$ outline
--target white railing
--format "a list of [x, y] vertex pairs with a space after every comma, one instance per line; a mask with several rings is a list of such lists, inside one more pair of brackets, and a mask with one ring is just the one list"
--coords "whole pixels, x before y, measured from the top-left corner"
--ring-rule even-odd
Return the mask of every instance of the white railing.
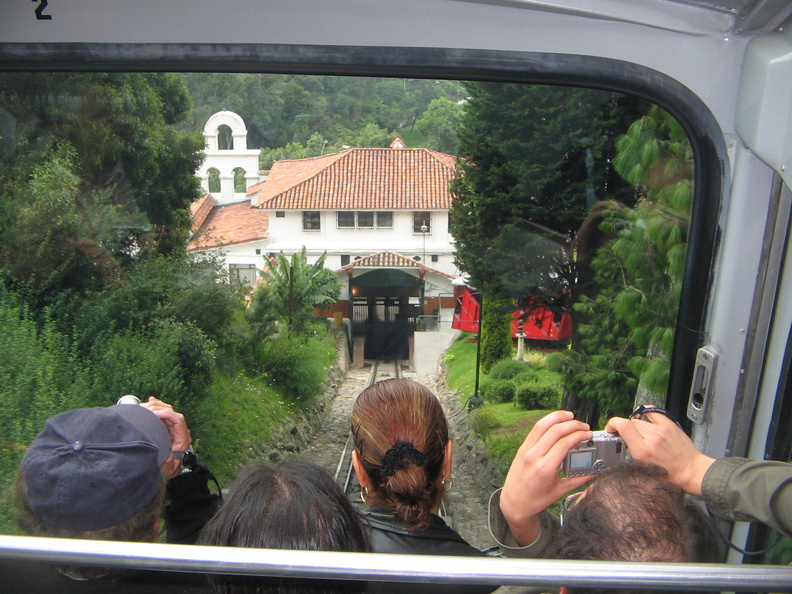
[[0, 536], [0, 558], [63, 564], [184, 572], [253, 575], [322, 579], [343, 579], [373, 581], [505, 585], [629, 588], [639, 584], [642, 589], [674, 589], [682, 591], [714, 590], [792, 592], [792, 567], [786, 566], [537, 560], [395, 555], [386, 554], [272, 550], [197, 546]]

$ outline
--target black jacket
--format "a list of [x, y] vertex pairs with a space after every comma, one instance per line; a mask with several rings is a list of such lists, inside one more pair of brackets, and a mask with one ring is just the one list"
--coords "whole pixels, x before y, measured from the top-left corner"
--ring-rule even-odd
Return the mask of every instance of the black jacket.
[[[433, 514], [430, 527], [410, 533], [386, 508], [375, 508], [364, 516], [369, 524], [373, 553], [462, 556], [485, 556], [483, 552], [471, 546], [439, 517]], [[418, 594], [486, 594], [495, 590], [498, 586], [429, 584], [371, 582], [367, 592], [379, 594], [402, 594], [406, 592]]]

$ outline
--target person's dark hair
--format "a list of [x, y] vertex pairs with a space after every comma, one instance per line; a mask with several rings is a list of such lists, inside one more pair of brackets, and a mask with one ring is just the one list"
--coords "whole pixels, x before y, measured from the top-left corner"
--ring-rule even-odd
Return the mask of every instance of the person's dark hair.
[[449, 435], [447, 422], [439, 400], [428, 388], [416, 382], [400, 379], [390, 379], [375, 383], [361, 392], [353, 407], [351, 423], [357, 454], [371, 482], [367, 503], [387, 506], [410, 532], [424, 528], [431, 522], [431, 511], [439, 502], [443, 494], [441, 474]]
[[[562, 559], [661, 562], [716, 562], [721, 559], [715, 523], [695, 502], [687, 498], [683, 490], [669, 480], [667, 472], [659, 466], [634, 463], [624, 463], [607, 470], [587, 489], [586, 493], [566, 515], [557, 543], [558, 557]], [[598, 594], [609, 590], [578, 588], [568, 588], [571, 594]], [[619, 591], [629, 594], [639, 594], [650, 591], [636, 589]]]
[[[361, 517], [325, 468], [299, 459], [290, 459], [276, 466], [254, 465], [242, 469], [235, 479], [216, 514], [203, 529], [197, 544], [238, 547], [355, 552], [369, 552], [370, 548], [368, 533], [364, 528]], [[225, 594], [264, 592], [287, 594], [307, 592], [325, 593], [366, 591], [364, 583], [345, 581], [285, 579], [264, 577], [212, 575], [210, 579], [216, 591]]]

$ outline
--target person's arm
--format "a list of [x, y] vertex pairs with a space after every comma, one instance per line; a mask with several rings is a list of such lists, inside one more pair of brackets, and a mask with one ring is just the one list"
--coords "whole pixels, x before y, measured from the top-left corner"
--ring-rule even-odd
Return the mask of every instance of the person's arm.
[[515, 543], [522, 547], [535, 543], [542, 533], [542, 514], [553, 503], [575, 489], [580, 487], [592, 478], [588, 476], [564, 478], [559, 475], [558, 471], [569, 450], [580, 442], [591, 438], [592, 434], [587, 424], [574, 420], [574, 414], [568, 411], [554, 411], [537, 422], [520, 447], [511, 465], [500, 494], [499, 507], [508, 526]]
[[700, 496], [702, 492], [702, 485], [705, 474], [715, 459], [702, 454], [679, 426], [665, 415], [657, 413], [648, 413], [644, 416], [649, 420], [635, 419], [631, 420], [615, 417], [609, 420], [604, 430], [613, 433], [618, 433], [626, 444], [633, 459], [643, 463], [659, 465], [667, 471], [671, 480], [689, 494]]
[[[163, 423], [168, 430], [171, 440], [171, 448], [172, 452], [186, 452], [191, 446], [191, 435], [185, 419], [183, 415], [175, 411], [171, 405], [160, 400], [154, 397], [150, 397], [148, 401], [140, 404], [154, 413]], [[163, 470], [169, 478], [177, 477], [181, 472], [181, 459], [175, 459], [172, 453], [162, 465]]]
[[742, 458], [724, 458], [715, 461], [710, 467], [704, 477], [702, 485], [703, 497], [708, 509], [716, 516], [728, 520], [760, 522], [792, 537], [792, 464], [775, 461], [755, 461]]
[[[220, 500], [220, 496], [210, 491], [208, 484], [213, 477], [205, 465], [195, 461], [188, 469], [182, 468], [182, 459], [175, 459], [172, 454], [162, 465], [163, 471], [169, 478], [166, 487], [166, 504], [164, 512], [166, 539], [167, 543], [182, 544], [190, 544], [194, 543], [203, 527], [215, 512]], [[171, 438], [172, 452], [187, 452], [191, 445], [191, 435], [184, 416], [174, 410], [172, 406], [152, 396], [148, 402], [141, 404], [160, 418], [168, 430]]]
[[527, 558], [550, 558], [554, 556], [553, 544], [555, 540], [559, 525], [558, 519], [545, 510], [538, 515], [540, 530], [539, 535], [535, 541], [523, 547], [516, 542], [500, 508], [500, 501], [501, 489], [497, 489], [490, 497], [488, 508], [488, 522], [491, 535], [506, 557]]
[[742, 521], [757, 521], [792, 536], [792, 464], [771, 461], [753, 461], [742, 458], [725, 458], [717, 460], [700, 453], [688, 436], [672, 421], [662, 414], [648, 413], [649, 422], [637, 419], [612, 418], [605, 429], [619, 434], [627, 445], [633, 458], [639, 462], [656, 464], [666, 469], [672, 481], [689, 494], [703, 497], [706, 505], [712, 514], [724, 519]]

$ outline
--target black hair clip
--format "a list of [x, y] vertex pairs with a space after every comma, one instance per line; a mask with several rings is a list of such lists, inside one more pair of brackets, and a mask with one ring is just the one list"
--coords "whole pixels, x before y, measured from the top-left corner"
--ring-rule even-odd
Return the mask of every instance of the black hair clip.
[[670, 413], [663, 409], [656, 407], [644, 405], [640, 405], [630, 414], [629, 419], [631, 420], [634, 418], [639, 417], [639, 418], [649, 413], [656, 413], [661, 414], [665, 416], [674, 422], [677, 426], [681, 428], [680, 424]]

